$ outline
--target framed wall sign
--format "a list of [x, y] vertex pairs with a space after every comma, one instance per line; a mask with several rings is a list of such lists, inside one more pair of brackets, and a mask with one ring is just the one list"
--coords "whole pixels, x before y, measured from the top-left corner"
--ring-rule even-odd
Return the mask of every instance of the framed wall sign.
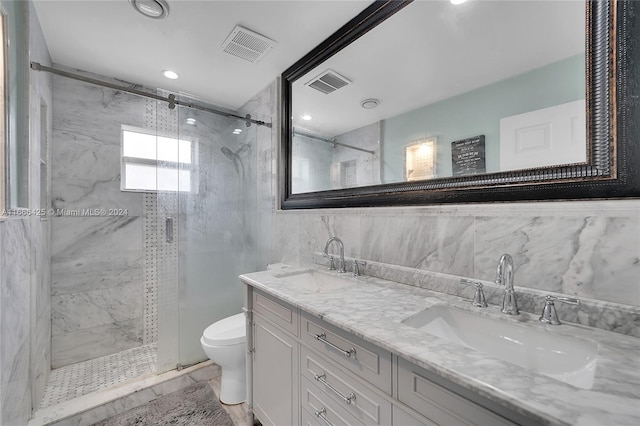
[[460, 176], [482, 174], [486, 172], [485, 141], [485, 135], [480, 135], [469, 138], [452, 142], [451, 144], [452, 162], [452, 170], [453, 176]]

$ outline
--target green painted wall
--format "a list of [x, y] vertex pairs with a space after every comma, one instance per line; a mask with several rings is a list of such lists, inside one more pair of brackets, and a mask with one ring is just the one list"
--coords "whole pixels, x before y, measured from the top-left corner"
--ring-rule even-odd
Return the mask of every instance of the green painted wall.
[[384, 183], [403, 181], [404, 147], [411, 142], [425, 137], [434, 136], [438, 137], [436, 173], [438, 177], [451, 176], [451, 142], [483, 134], [485, 135], [486, 164], [487, 172], [498, 171], [499, 163], [499, 123], [502, 118], [585, 98], [585, 57], [583, 53], [505, 80], [382, 121], [381, 137], [383, 154], [382, 177]]

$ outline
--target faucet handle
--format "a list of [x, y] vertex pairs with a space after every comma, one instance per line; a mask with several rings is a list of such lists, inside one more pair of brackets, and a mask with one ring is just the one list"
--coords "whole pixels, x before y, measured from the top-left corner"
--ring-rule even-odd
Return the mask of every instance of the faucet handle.
[[330, 255], [329, 256], [325, 256], [329, 258], [329, 265], [328, 269], [331, 270], [336, 270], [335, 261], [334, 257]]
[[580, 305], [580, 300], [575, 298], [571, 298], [556, 296], [547, 295], [545, 298], [545, 303], [542, 314], [539, 319], [539, 321], [548, 324], [557, 325], [561, 324], [557, 316], [557, 313], [554, 302], [559, 301], [568, 304], [576, 305]]
[[360, 261], [356, 259], [354, 259], [353, 274], [353, 276], [360, 276], [362, 275], [360, 271], [360, 266], [366, 266], [367, 261]]
[[488, 305], [486, 301], [485, 296], [483, 290], [483, 285], [481, 282], [473, 281], [465, 279], [461, 279], [460, 282], [461, 285], [470, 286], [474, 286], [475, 290], [474, 297], [472, 303], [473, 306], [482, 307], [487, 307]]

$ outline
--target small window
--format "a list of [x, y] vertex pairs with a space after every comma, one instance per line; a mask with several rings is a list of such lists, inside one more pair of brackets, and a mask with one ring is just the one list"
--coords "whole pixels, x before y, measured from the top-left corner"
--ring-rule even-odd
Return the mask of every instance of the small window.
[[157, 135], [149, 130], [135, 128], [128, 126], [122, 126], [122, 145], [121, 190], [126, 191], [149, 192], [168, 191], [195, 192], [196, 186], [194, 180], [195, 173], [196, 145], [194, 141]]

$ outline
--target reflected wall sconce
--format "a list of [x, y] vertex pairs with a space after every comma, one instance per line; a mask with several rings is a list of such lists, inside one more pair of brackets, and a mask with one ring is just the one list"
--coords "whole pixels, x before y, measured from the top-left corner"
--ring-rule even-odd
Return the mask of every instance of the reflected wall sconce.
[[414, 181], [435, 178], [435, 169], [434, 167], [436, 155], [437, 137], [429, 137], [412, 142], [405, 147], [405, 181]]

